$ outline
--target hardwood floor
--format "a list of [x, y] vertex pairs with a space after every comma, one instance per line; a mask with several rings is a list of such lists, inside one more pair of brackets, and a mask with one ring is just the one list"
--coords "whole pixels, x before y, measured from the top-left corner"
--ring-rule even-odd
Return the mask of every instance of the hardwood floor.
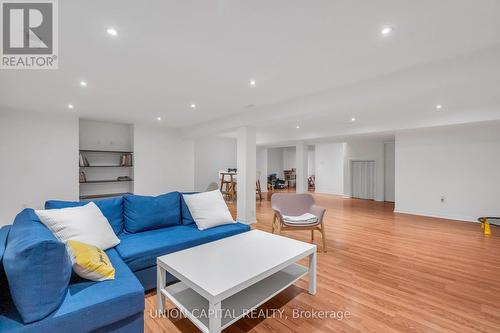
[[[249, 318], [240, 320], [228, 328], [224, 332], [462, 332], [500, 332], [500, 228], [493, 227], [493, 235], [488, 238], [484, 237], [478, 224], [399, 214], [393, 214], [393, 204], [350, 199], [334, 196], [314, 194], [317, 204], [327, 208], [326, 219], [328, 253], [318, 253], [318, 287], [316, 297], [307, 294], [307, 280], [301, 280], [262, 306], [264, 310], [280, 309], [284, 315], [267, 318]], [[145, 332], [200, 332], [188, 319], [154, 318], [155, 292], [146, 295]], [[253, 227], [267, 231], [271, 230], [272, 212], [269, 201], [257, 202], [257, 222]], [[334, 319], [293, 318], [298, 310], [345, 311], [346, 319]], [[290, 232], [285, 235], [308, 242], [311, 233], [307, 232]], [[319, 249], [321, 238], [319, 233], [314, 236]]]

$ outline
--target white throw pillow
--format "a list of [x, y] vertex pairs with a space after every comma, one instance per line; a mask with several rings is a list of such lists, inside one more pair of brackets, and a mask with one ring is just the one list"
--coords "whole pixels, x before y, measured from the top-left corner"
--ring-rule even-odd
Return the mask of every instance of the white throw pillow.
[[115, 246], [120, 243], [111, 226], [106, 218], [98, 207], [92, 202], [83, 206], [57, 209], [43, 210], [36, 210], [35, 212], [38, 216], [43, 224], [47, 226], [59, 240], [65, 243], [69, 240], [75, 240], [84, 243], [93, 245], [103, 250], [106, 250]]
[[184, 200], [199, 230], [202, 230], [225, 224], [235, 223], [226, 204], [220, 191], [218, 190], [194, 194], [183, 195]]

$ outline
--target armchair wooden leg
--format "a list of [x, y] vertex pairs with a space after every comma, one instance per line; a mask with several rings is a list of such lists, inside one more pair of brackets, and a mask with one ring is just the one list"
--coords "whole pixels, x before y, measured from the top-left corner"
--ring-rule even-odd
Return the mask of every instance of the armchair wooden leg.
[[323, 252], [325, 253], [327, 252], [326, 237], [325, 229], [323, 223], [321, 226], [322, 239], [323, 247]]
[[314, 243], [314, 229], [312, 229], [311, 232], [311, 242]]
[[272, 233], [274, 234], [275, 229], [275, 225], [276, 217], [274, 214], [272, 222]]

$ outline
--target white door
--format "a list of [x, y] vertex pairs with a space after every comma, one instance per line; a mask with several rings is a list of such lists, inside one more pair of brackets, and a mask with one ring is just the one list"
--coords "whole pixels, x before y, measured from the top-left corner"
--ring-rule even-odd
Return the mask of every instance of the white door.
[[375, 173], [375, 161], [352, 161], [352, 192], [351, 196], [354, 198], [365, 199], [374, 199], [375, 187], [374, 177]]

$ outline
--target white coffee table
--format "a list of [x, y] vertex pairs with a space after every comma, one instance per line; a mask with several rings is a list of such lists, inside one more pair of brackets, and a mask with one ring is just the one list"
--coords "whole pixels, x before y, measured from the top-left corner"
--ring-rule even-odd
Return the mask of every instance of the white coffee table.
[[[252, 310], [265, 302], [307, 274], [309, 278], [308, 292], [313, 295], [316, 293], [316, 245], [303, 242], [257, 230], [244, 233], [163, 256], [157, 258], [157, 296], [158, 310], [163, 312], [165, 296], [204, 333], [216, 333], [227, 327]], [[165, 281], [167, 271], [181, 281], [166, 287]], [[309, 256], [309, 266], [305, 267], [295, 262]]]

